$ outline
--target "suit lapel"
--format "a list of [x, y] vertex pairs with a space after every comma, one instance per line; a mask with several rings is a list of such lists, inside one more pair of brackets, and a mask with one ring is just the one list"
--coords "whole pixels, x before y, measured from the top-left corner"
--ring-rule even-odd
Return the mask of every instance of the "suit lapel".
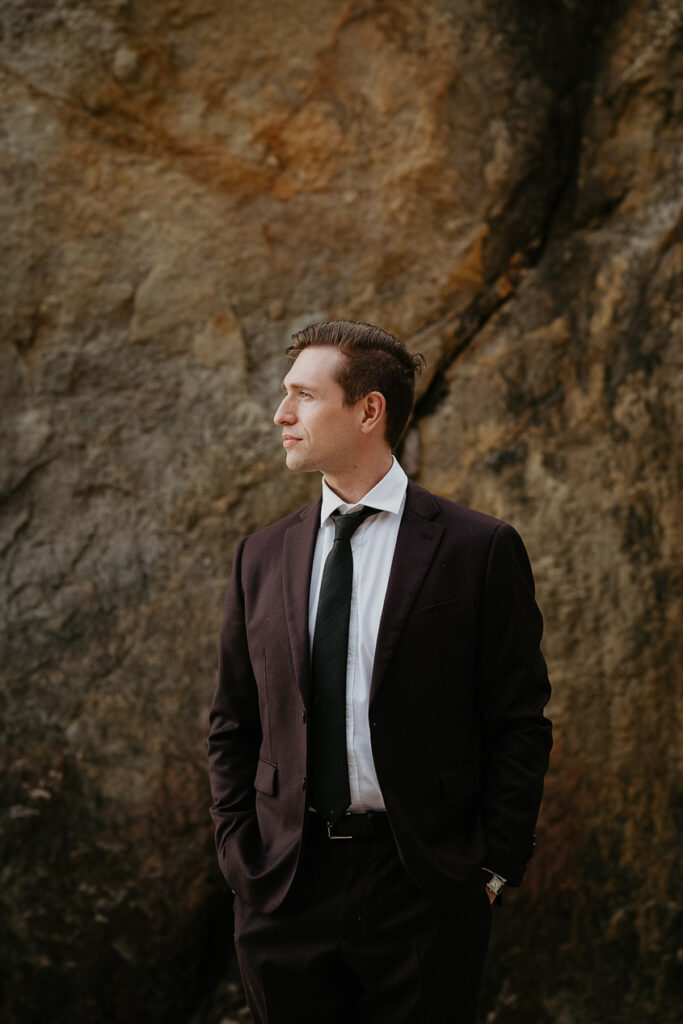
[[310, 662], [310, 644], [308, 624], [310, 583], [314, 551], [320, 522], [321, 499], [301, 510], [299, 520], [286, 531], [283, 543], [283, 583], [284, 605], [296, 679], [305, 704], [308, 705]]
[[398, 535], [378, 633], [370, 694], [371, 702], [383, 680], [419, 589], [430, 567], [445, 527], [432, 521], [438, 510], [438, 505], [431, 494], [409, 481], [405, 507]]

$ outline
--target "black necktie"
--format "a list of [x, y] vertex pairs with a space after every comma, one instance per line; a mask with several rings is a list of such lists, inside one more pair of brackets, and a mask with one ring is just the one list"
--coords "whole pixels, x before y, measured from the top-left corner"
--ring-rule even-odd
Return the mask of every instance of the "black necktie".
[[309, 741], [311, 787], [311, 805], [330, 825], [344, 814], [350, 803], [346, 741], [346, 677], [349, 625], [353, 572], [353, 560], [350, 539], [354, 532], [367, 517], [376, 514], [378, 510], [366, 506], [356, 511], [344, 514], [336, 512], [331, 515], [335, 525], [335, 540], [324, 566], [315, 625], [312, 655], [312, 702]]

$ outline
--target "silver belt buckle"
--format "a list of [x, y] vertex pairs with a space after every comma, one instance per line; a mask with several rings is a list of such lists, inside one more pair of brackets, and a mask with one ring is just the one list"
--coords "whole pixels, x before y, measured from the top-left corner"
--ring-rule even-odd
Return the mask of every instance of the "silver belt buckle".
[[327, 822], [327, 829], [328, 839], [333, 840], [349, 840], [354, 837], [350, 835], [332, 835], [331, 830], [332, 826]]

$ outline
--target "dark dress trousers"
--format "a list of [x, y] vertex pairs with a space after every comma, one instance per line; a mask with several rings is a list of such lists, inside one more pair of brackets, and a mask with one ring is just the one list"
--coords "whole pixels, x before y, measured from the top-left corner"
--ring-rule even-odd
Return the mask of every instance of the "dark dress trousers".
[[[534, 831], [551, 744], [550, 724], [542, 713], [550, 693], [545, 663], [540, 651], [542, 620], [535, 602], [532, 573], [522, 541], [511, 526], [433, 495], [410, 481], [379, 627], [369, 709], [373, 757], [396, 849], [407, 876], [426, 899], [445, 904], [481, 889], [482, 865], [518, 886], [532, 852]], [[254, 911], [269, 914], [281, 906], [295, 879], [311, 817], [307, 800], [307, 710], [310, 699], [309, 585], [320, 514], [319, 500], [244, 539], [236, 549], [221, 631], [219, 678], [210, 714], [209, 759], [219, 864], [230, 888]]]

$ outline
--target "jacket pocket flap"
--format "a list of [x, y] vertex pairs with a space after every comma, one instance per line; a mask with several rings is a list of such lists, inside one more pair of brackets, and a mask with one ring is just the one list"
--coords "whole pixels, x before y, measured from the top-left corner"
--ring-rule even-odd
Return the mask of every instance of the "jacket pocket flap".
[[475, 758], [440, 772], [440, 777], [443, 794], [448, 803], [471, 797], [479, 789], [481, 778], [481, 768], [479, 759]]
[[470, 602], [467, 596], [463, 596], [454, 599], [418, 608], [411, 613], [407, 624], [409, 628], [447, 622], [464, 614], [470, 610]]
[[267, 795], [273, 796], [276, 794], [277, 782], [277, 765], [263, 758], [259, 758], [254, 781], [254, 786], [256, 790]]

